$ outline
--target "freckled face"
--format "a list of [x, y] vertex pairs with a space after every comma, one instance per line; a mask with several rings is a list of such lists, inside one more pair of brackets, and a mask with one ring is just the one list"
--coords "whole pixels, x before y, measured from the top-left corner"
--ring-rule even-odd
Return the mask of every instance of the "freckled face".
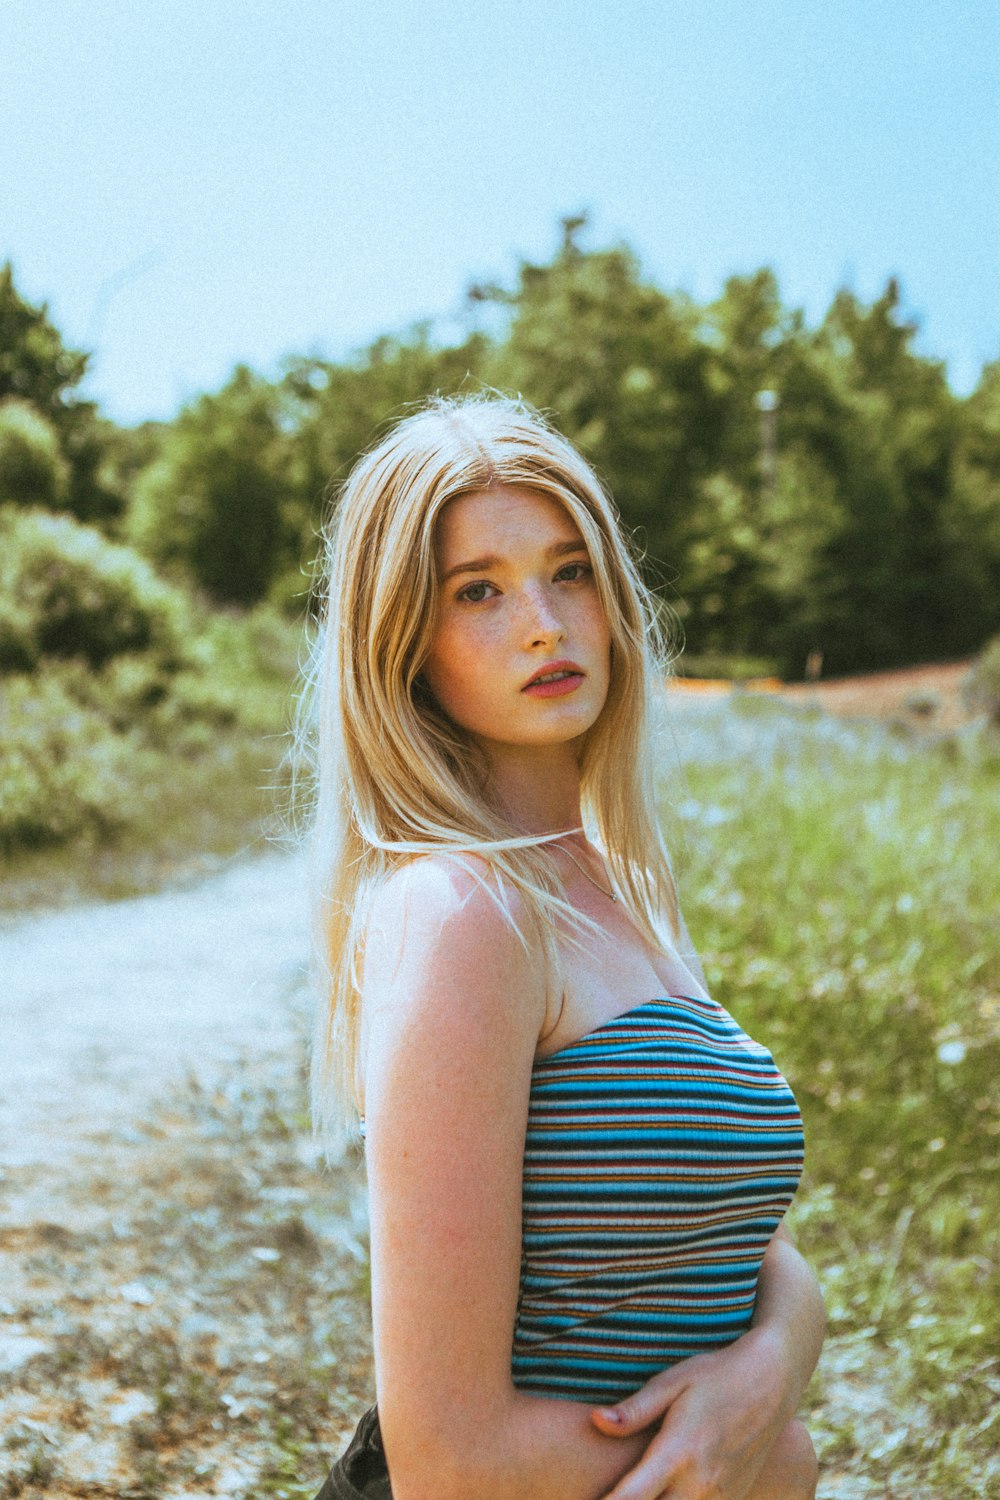
[[[448, 502], [437, 520], [435, 551], [439, 592], [437, 626], [422, 672], [439, 705], [452, 719], [488, 746], [550, 745], [574, 739], [592, 726], [602, 710], [609, 687], [610, 634], [585, 543], [572, 517], [558, 502], [527, 487], [511, 486], [473, 492]], [[557, 686], [526, 691], [530, 678], [558, 662], [576, 669]]]

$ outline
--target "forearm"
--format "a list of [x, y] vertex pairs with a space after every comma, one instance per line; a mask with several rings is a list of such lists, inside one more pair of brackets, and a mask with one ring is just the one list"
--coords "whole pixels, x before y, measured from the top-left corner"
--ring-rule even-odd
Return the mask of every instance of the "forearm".
[[439, 1443], [421, 1443], [422, 1459], [407, 1464], [401, 1451], [394, 1456], [393, 1431], [382, 1424], [395, 1500], [529, 1500], [600, 1500], [635, 1464], [647, 1446], [648, 1432], [622, 1439], [603, 1435], [592, 1426], [590, 1406], [580, 1402], [529, 1395], [512, 1389], [502, 1411], [487, 1416], [483, 1413], [464, 1430], [464, 1418], [453, 1412], [442, 1424]]
[[778, 1412], [785, 1421], [794, 1414], [818, 1361], [825, 1330], [825, 1316], [822, 1297], [816, 1277], [785, 1231], [779, 1230], [772, 1240], [762, 1263], [751, 1330], [745, 1337], [752, 1342], [777, 1349], [786, 1374], [785, 1388]]
[[517, 1394], [512, 1407], [507, 1463], [510, 1482], [500, 1482], [495, 1492], [498, 1500], [506, 1500], [515, 1494], [519, 1500], [595, 1500], [609, 1491], [619, 1479], [633, 1467], [647, 1447], [649, 1433], [641, 1433], [625, 1440], [603, 1435], [593, 1425], [590, 1406], [581, 1402]]

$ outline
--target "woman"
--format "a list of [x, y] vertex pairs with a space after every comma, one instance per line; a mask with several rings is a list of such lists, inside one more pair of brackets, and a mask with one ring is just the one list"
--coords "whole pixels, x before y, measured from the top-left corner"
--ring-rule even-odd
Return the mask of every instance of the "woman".
[[328, 993], [314, 1049], [314, 1116], [330, 1128], [339, 1106], [362, 1117], [369, 1183], [376, 1402], [320, 1494], [419, 1500], [696, 1500], [806, 1500], [816, 1492], [813, 1445], [793, 1414], [818, 1357], [824, 1316], [816, 1282], [780, 1223], [801, 1170], [801, 1122], [790, 1090], [771, 1060], [710, 997], [682, 920], [653, 801], [651, 720], [666, 659], [653, 608], [607, 496], [581, 456], [522, 404], [489, 397], [435, 403], [405, 420], [352, 471], [328, 532], [328, 598], [318, 649], [319, 799], [314, 838], [320, 941]]

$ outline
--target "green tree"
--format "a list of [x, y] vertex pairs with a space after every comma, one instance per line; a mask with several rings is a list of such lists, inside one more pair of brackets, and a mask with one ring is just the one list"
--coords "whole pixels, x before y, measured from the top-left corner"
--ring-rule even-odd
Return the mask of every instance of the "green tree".
[[558, 426], [576, 443], [608, 483], [629, 527], [641, 528], [640, 540], [671, 579], [681, 572], [684, 525], [700, 480], [714, 467], [722, 412], [710, 382], [710, 352], [698, 336], [698, 311], [684, 296], [669, 297], [642, 277], [637, 259], [626, 247], [584, 252], [576, 243], [583, 219], [565, 220], [563, 245], [549, 265], [522, 264], [514, 291], [492, 293], [508, 305], [511, 317], [507, 338], [498, 343], [488, 374], [492, 384], [519, 392], [552, 415]]
[[420, 323], [402, 335], [381, 337], [346, 363], [339, 364], [316, 359], [289, 360], [279, 393], [285, 429], [289, 432], [288, 488], [283, 508], [289, 535], [290, 558], [284, 577], [275, 584], [284, 604], [301, 604], [307, 591], [306, 581], [317, 546], [317, 532], [328, 490], [345, 479], [356, 458], [375, 441], [386, 424], [402, 415], [407, 407], [436, 394], [445, 395], [480, 386], [489, 342], [476, 332], [454, 346], [435, 344], [428, 326]]
[[288, 537], [282, 508], [287, 486], [288, 441], [279, 421], [279, 403], [273, 386], [242, 365], [219, 394], [202, 396], [163, 431], [158, 457], [138, 478], [126, 530], [137, 546], [165, 569], [187, 577], [218, 602], [246, 606], [261, 600], [285, 561]]
[[74, 389], [85, 373], [88, 355], [66, 348], [59, 333], [49, 319], [47, 306], [36, 307], [21, 297], [14, 284], [12, 265], [8, 261], [0, 269], [0, 398], [13, 397], [29, 402], [53, 421], [64, 411]]
[[9, 262], [0, 267], [0, 403], [11, 399], [31, 407], [56, 435], [62, 460], [68, 465], [64, 482], [50, 484], [47, 496], [32, 497], [48, 505], [69, 509], [80, 519], [112, 526], [124, 508], [123, 492], [115, 486], [106, 460], [112, 425], [99, 417], [94, 403], [81, 400], [75, 391], [86, 372], [88, 357], [85, 353], [67, 348], [48, 315], [47, 305], [35, 306], [22, 297], [15, 287], [12, 268]]
[[983, 635], [1000, 630], [1000, 359], [984, 367], [977, 389], [960, 405], [958, 442], [955, 466], [953, 504], [948, 520], [966, 569], [969, 601], [981, 600], [984, 619]]
[[[815, 359], [825, 370], [834, 399], [828, 406], [823, 446], [835, 476], [842, 521], [823, 552], [822, 570], [829, 606], [823, 632], [828, 661], [842, 670], [940, 657], [975, 644], [981, 627], [970, 628], [961, 596], [962, 560], [949, 520], [957, 424], [955, 402], [947, 386], [942, 363], [917, 355], [912, 346], [916, 326], [901, 319], [899, 285], [891, 279], [881, 297], [866, 308], [848, 291], [839, 292], [814, 340]], [[831, 414], [837, 416], [835, 431], [829, 431]]]
[[57, 508], [63, 503], [68, 487], [69, 467], [60, 450], [58, 435], [51, 421], [29, 402], [17, 398], [10, 397], [0, 402], [0, 503], [8, 502]]

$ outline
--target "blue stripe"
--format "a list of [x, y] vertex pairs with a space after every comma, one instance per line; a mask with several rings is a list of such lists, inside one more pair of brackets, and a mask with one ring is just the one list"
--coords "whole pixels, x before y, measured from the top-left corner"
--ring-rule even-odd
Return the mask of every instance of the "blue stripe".
[[536, 1064], [533, 1074], [524, 1157], [522, 1263], [512, 1362], [513, 1382], [520, 1388], [582, 1401], [612, 1402], [638, 1388], [655, 1372], [695, 1353], [727, 1344], [749, 1328], [761, 1258], [798, 1185], [804, 1154], [799, 1106], [769, 1053], [752, 1042], [716, 1002], [678, 996], [646, 1002]]

